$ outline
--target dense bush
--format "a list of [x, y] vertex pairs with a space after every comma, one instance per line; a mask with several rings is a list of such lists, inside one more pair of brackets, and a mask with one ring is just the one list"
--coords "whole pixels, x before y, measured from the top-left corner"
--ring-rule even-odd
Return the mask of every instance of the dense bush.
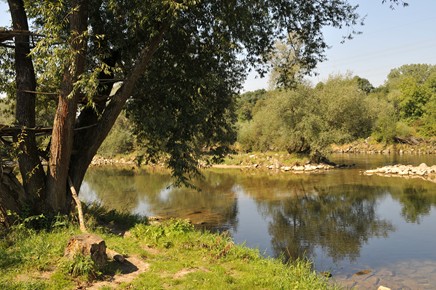
[[407, 137], [407, 134], [417, 135], [421, 137], [434, 137], [436, 130], [436, 66], [425, 64], [413, 64], [409, 65], [404, 65], [398, 68], [391, 70], [386, 83], [386, 93], [384, 97], [385, 101], [395, 108], [396, 120], [402, 123], [396, 125], [400, 130], [395, 132], [395, 135], [402, 137]]
[[307, 85], [301, 85], [292, 91], [283, 91], [279, 90], [268, 92], [267, 96], [257, 102], [251, 111], [252, 119], [239, 119], [239, 129], [238, 140], [242, 149], [247, 151], [286, 150], [290, 152], [307, 153], [314, 157], [326, 154], [329, 144], [347, 142], [370, 135], [374, 118], [370, 109], [370, 102], [367, 98], [366, 92], [360, 89], [358, 79], [347, 76], [333, 76], [324, 84], [320, 84], [315, 89]]

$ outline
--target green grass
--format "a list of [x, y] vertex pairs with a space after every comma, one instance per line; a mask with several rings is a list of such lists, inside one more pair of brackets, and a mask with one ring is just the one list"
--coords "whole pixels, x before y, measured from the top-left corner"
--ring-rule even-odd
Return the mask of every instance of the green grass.
[[[314, 272], [309, 262], [301, 260], [286, 264], [277, 259], [262, 257], [258, 250], [235, 244], [227, 234], [215, 234], [197, 231], [188, 221], [174, 220], [159, 224], [147, 225], [142, 219], [132, 224], [132, 218], [109, 213], [107, 218], [115, 224], [130, 224], [129, 235], [124, 237], [111, 233], [104, 226], [92, 227], [94, 232], [99, 235], [106, 241], [107, 247], [128, 257], [135, 257], [149, 264], [149, 268], [134, 279], [117, 285], [117, 289], [291, 289], [336, 289], [327, 280]], [[74, 289], [79, 286], [86, 286], [122, 272], [116, 262], [111, 262], [105, 267], [96, 272], [90, 261], [82, 257], [69, 261], [65, 260], [63, 253], [69, 238], [78, 232], [78, 227], [67, 224], [62, 227], [56, 227], [50, 230], [35, 230], [22, 227], [16, 228], [3, 237], [0, 243], [0, 288], [5, 289]], [[102, 211], [94, 221], [101, 219]], [[110, 289], [106, 285], [103, 289]]]
[[47, 279], [45, 273], [55, 272], [60, 267], [64, 249], [70, 236], [78, 233], [77, 229], [73, 227], [58, 229], [48, 232], [44, 230], [38, 231], [24, 228], [16, 229], [6, 235], [0, 244], [0, 253], [2, 257], [2, 261], [0, 264], [0, 289], [61, 289], [58, 287], [73, 287], [72, 281], [63, 276], [55, 275]]
[[[311, 270], [310, 262], [300, 260], [290, 264], [283, 264], [280, 260], [262, 257], [258, 250], [252, 249], [239, 245], [235, 245], [229, 236], [222, 234], [201, 233], [192, 229], [190, 225], [182, 221], [173, 221], [165, 224], [150, 226], [137, 226], [132, 231], [133, 236], [149, 246], [156, 248], [162, 253], [153, 257], [153, 263], [151, 269], [140, 278], [132, 283], [133, 288], [162, 289], [163, 284], [170, 288], [179, 289], [329, 289], [334, 287], [328, 285], [325, 279], [321, 277]], [[177, 275], [182, 271], [186, 271], [186, 275]]]

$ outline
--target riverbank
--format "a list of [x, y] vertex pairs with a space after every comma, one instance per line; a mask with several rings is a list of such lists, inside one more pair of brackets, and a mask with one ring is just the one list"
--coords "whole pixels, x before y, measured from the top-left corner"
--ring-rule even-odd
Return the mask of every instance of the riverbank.
[[[319, 168], [312, 167], [323, 164], [310, 164], [308, 156], [300, 154], [290, 154], [286, 152], [260, 152], [242, 153], [238, 153], [230, 154], [225, 157], [222, 163], [212, 165], [213, 167], [222, 168], [258, 168], [279, 170], [286, 171], [306, 171], [327, 170], [332, 169], [331, 165], [318, 167]], [[392, 154], [407, 155], [417, 155], [436, 154], [436, 140], [424, 141], [420, 141], [415, 144], [406, 144], [402, 143], [388, 144], [374, 142], [368, 139], [347, 144], [339, 145], [332, 145], [330, 152], [344, 154], [377, 154], [388, 155]], [[133, 153], [129, 154], [116, 156], [105, 156], [99, 155], [95, 156], [92, 162], [92, 166], [116, 165], [125, 166], [143, 166], [143, 158]], [[154, 167], [165, 167], [165, 162], [161, 161], [156, 164], [148, 165]], [[204, 167], [210, 166], [203, 163]]]
[[[60, 217], [52, 221], [49, 229], [36, 231], [24, 226], [15, 228], [12, 232], [4, 236], [0, 243], [0, 268], [1, 272], [0, 285], [3, 289], [160, 289], [164, 288], [187, 289], [338, 289], [330, 284], [327, 279], [311, 270], [310, 262], [296, 261], [286, 265], [277, 259], [263, 258], [259, 251], [235, 244], [226, 233], [218, 234], [197, 231], [188, 221], [176, 220], [151, 225], [138, 220], [133, 220], [133, 216], [124, 216], [111, 213], [98, 217], [87, 212], [88, 229], [103, 238], [108, 248], [124, 255], [124, 261], [110, 260], [103, 268], [96, 268], [90, 259], [76, 259], [69, 261], [62, 255], [70, 237], [78, 232], [78, 227], [73, 225], [64, 218]], [[44, 222], [44, 217], [39, 217], [39, 222]], [[112, 230], [114, 226], [118, 228], [115, 234]]]
[[[258, 152], [254, 153], [228, 154], [222, 163], [209, 165], [205, 163], [200, 163], [200, 167], [205, 168], [211, 167], [216, 168], [258, 169], [288, 171], [301, 172], [314, 172], [328, 170], [335, 168], [335, 166], [323, 163], [316, 164], [310, 163], [308, 157], [305, 156], [280, 152]], [[106, 157], [97, 155], [93, 160], [91, 164], [93, 166], [104, 166], [108, 165], [115, 166], [130, 166], [134, 168], [143, 166], [135, 156], [128, 156]], [[156, 164], [148, 164], [147, 166], [155, 168], [165, 168], [165, 162], [162, 161]]]

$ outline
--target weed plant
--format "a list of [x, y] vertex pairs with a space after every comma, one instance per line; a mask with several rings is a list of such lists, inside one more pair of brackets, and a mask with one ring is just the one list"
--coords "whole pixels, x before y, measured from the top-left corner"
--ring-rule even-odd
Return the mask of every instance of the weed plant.
[[63, 267], [63, 271], [68, 274], [69, 274], [73, 277], [79, 277], [85, 280], [91, 281], [95, 279], [102, 274], [90, 256], [85, 256], [81, 254], [76, 254], [72, 260], [65, 260]]

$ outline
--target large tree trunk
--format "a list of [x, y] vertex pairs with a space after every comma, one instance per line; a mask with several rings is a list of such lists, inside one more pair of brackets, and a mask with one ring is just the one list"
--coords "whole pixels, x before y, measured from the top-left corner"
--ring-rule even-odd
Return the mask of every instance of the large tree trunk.
[[68, 175], [68, 170], [72, 148], [75, 116], [77, 109], [77, 101], [73, 98], [68, 98], [67, 88], [63, 88], [63, 93], [59, 97], [59, 101], [54, 123], [53, 128], [50, 151], [49, 167], [47, 183], [47, 201], [51, 208], [56, 212], [61, 212], [65, 213], [67, 210], [67, 190], [66, 186]]
[[[39, 156], [34, 132], [25, 128], [35, 128], [35, 122], [36, 86], [36, 81], [34, 69], [32, 61], [29, 55], [30, 51], [30, 34], [24, 34], [15, 35], [15, 52], [16, 90], [16, 121], [23, 129], [22, 133], [15, 136], [15, 141], [19, 143], [19, 152], [18, 157], [20, 170], [26, 195], [29, 203], [36, 206], [41, 206], [40, 202], [44, 199], [45, 187], [45, 174]], [[29, 31], [23, 0], [8, 0], [14, 30], [23, 31]]]
[[74, 58], [71, 66], [66, 67], [64, 72], [58, 106], [55, 117], [53, 128], [50, 151], [49, 167], [47, 179], [47, 202], [55, 212], [61, 212], [65, 213], [69, 211], [69, 202], [67, 184], [70, 160], [73, 148], [74, 132], [78, 101], [81, 96], [79, 90], [73, 91], [74, 84], [85, 70], [86, 48], [86, 40], [83, 35], [87, 28], [87, 13], [86, 0], [76, 0], [72, 3], [75, 8], [70, 17], [70, 45]]

